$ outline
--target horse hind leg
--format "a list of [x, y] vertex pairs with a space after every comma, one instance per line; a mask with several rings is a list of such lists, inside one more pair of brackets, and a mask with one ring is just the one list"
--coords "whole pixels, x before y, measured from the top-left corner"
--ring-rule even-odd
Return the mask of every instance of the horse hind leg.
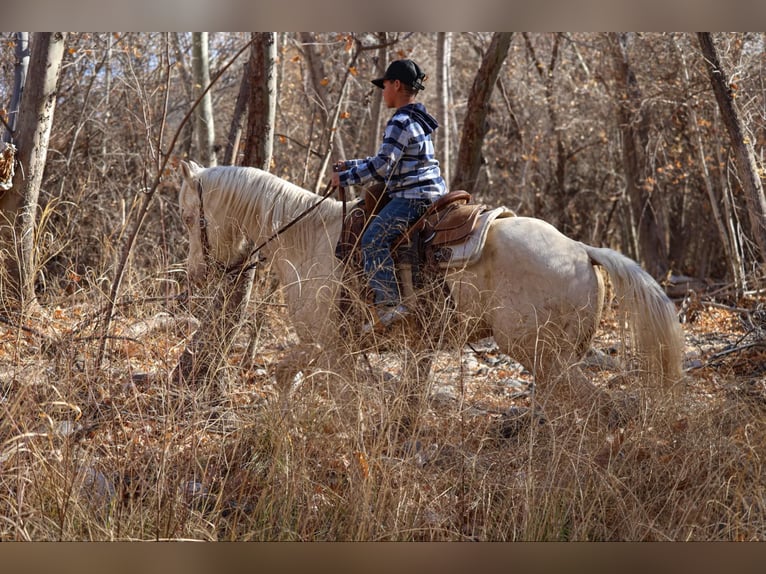
[[586, 413], [594, 413], [600, 416], [609, 409], [611, 398], [609, 392], [597, 386], [583, 370], [580, 361], [589, 347], [593, 336], [592, 321], [581, 319], [576, 329], [568, 328], [566, 322], [550, 323], [538, 329], [535, 335], [527, 338], [522, 346], [519, 340], [509, 354], [517, 359], [533, 374], [535, 385], [534, 403], [546, 414], [546, 419], [551, 420], [576, 412], [588, 416]]
[[595, 384], [579, 358], [579, 353], [565, 354], [560, 352], [538, 354], [531, 370], [535, 378], [534, 404], [545, 414], [546, 419], [550, 421], [575, 414], [577, 419], [592, 423], [599, 427], [617, 428], [639, 415], [640, 401], [637, 395], [620, 391], [612, 391]]

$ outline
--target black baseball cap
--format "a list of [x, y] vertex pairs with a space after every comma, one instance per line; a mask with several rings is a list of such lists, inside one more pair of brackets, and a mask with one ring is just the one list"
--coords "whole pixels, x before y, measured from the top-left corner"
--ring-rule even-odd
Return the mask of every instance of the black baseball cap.
[[374, 85], [380, 88], [384, 87], [383, 80], [398, 80], [407, 85], [417, 90], [423, 90], [425, 86], [420, 82], [426, 78], [426, 76], [415, 62], [409, 59], [401, 59], [393, 62], [389, 65], [383, 77], [371, 80]]

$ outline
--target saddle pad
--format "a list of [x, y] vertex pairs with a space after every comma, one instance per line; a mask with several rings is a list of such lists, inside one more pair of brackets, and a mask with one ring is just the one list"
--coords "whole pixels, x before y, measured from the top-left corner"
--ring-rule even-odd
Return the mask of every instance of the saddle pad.
[[464, 242], [436, 248], [433, 253], [434, 260], [440, 268], [445, 269], [456, 267], [464, 267], [475, 263], [480, 257], [485, 244], [490, 224], [496, 219], [516, 216], [513, 211], [504, 207], [499, 207], [483, 213], [479, 216], [474, 229]]
[[485, 211], [486, 207], [482, 205], [470, 204], [461, 205], [452, 203], [448, 208], [434, 215], [435, 223], [429, 218], [425, 228], [431, 227], [432, 235], [425, 241], [436, 247], [443, 245], [450, 245], [463, 242], [473, 231], [476, 226], [479, 215]]

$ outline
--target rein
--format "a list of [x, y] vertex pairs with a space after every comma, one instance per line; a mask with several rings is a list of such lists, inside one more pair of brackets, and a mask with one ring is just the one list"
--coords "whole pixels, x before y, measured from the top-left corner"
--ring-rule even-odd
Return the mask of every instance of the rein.
[[[327, 185], [320, 200], [309, 207], [288, 223], [284, 225], [246, 255], [241, 262], [233, 265], [224, 270], [226, 274], [234, 272], [244, 273], [255, 267], [258, 261], [246, 265], [247, 262], [264, 247], [300, 221], [315, 209], [330, 196], [337, 187], [332, 185], [331, 180]], [[203, 257], [207, 264], [210, 259], [210, 247], [207, 232], [207, 223], [204, 213], [202, 181], [198, 179], [199, 213], [199, 220]]]
[[210, 246], [207, 231], [207, 222], [204, 214], [203, 195], [203, 189], [201, 180], [198, 179], [197, 183], [197, 187], [199, 202], [199, 221], [201, 241], [203, 256], [203, 260], [207, 263], [209, 259]]

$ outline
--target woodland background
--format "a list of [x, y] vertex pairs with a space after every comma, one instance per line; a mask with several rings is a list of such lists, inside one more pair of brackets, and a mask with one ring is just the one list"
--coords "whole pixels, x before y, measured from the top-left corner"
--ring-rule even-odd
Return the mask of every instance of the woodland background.
[[[766, 131], [766, 33], [295, 33], [0, 33], [0, 111], [6, 140], [16, 143], [19, 163], [0, 163], [0, 199], [2, 420], [0, 424], [0, 539], [17, 539], [572, 540], [765, 539], [766, 535], [764, 384], [766, 209], [762, 185]], [[391, 59], [414, 58], [430, 77], [418, 99], [441, 121], [434, 142], [449, 186], [472, 191], [476, 200], [547, 220], [574, 239], [618, 250], [639, 261], [675, 299], [687, 334], [689, 386], [683, 402], [646, 409], [640, 421], [618, 429], [585, 430], [583, 416], [518, 432], [507, 414], [528, 399], [529, 374], [491, 348], [437, 366], [419, 438], [392, 440], [387, 432], [369, 436], [354, 426], [359, 405], [373, 405], [381, 421], [394, 411], [369, 381], [305, 382], [289, 422], [277, 408], [271, 368], [293, 339], [272, 286], [262, 274], [250, 304], [256, 320], [230, 354], [233, 375], [225, 388], [179, 389], [166, 377], [198, 324], [183, 303], [187, 238], [177, 207], [179, 161], [260, 166], [316, 192], [327, 184], [331, 162], [375, 153], [388, 114], [369, 78], [381, 76]], [[616, 381], [617, 323], [608, 315], [592, 359], [593, 379], [611, 389], [631, 386]], [[31, 49], [24, 97], [17, 94], [24, 37]], [[396, 360], [380, 356], [384, 370]]]
[[[432, 113], [447, 120], [436, 134], [442, 162], [452, 186], [469, 188], [480, 201], [508, 206], [521, 214], [544, 218], [575, 239], [615, 248], [640, 261], [660, 281], [670, 272], [710, 283], [736, 282], [741, 291], [758, 281], [759, 248], [751, 229], [750, 211], [697, 37], [690, 33], [660, 34], [509, 33], [503, 46], [492, 44], [493, 34], [472, 33], [436, 34], [408, 33], [348, 34], [281, 33], [276, 37], [274, 145], [269, 168], [277, 175], [308, 188], [318, 188], [327, 178], [323, 158], [362, 157], [375, 152], [382, 122], [388, 117], [369, 81], [395, 57], [412, 57], [431, 77], [420, 99]], [[164, 182], [137, 239], [130, 272], [146, 276], [184, 260], [183, 230], [175, 212], [175, 165], [184, 157], [209, 165], [211, 145], [218, 163], [254, 163], [241, 108], [235, 113], [249, 51], [224, 67], [250, 39], [249, 34], [219, 33], [209, 34], [209, 77], [223, 71], [210, 90], [212, 135], [201, 147], [191, 120], [175, 141], [171, 139], [202, 89], [192, 85], [192, 34], [134, 34], [71, 34], [67, 35], [40, 198], [38, 235], [39, 294], [82, 288], [71, 284], [72, 273], [92, 286], [109, 277], [140, 199], [158, 177]], [[765, 135], [763, 90], [764, 34], [755, 33], [715, 34], [725, 80], [735, 102], [747, 140], [761, 168]], [[481, 63], [491, 50], [499, 51], [499, 74], [490, 84], [482, 121], [464, 144], [479, 155], [480, 172], [474, 176], [458, 156], [469, 97]], [[11, 103], [15, 55], [14, 35], [4, 34], [0, 102]], [[227, 147], [233, 145], [234, 121], [244, 130], [235, 158]], [[336, 134], [328, 133], [338, 112]], [[639, 234], [654, 238], [642, 246]], [[244, 102], [254, 97], [245, 85]]]

